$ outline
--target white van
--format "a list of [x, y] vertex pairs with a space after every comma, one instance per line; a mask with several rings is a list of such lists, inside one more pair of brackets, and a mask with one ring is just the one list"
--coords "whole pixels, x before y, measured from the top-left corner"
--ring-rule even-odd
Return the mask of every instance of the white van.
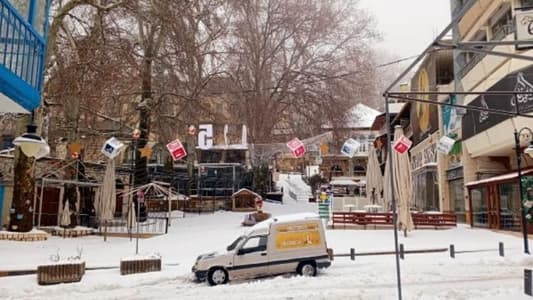
[[226, 284], [228, 280], [253, 278], [294, 272], [306, 276], [313, 276], [317, 275], [317, 269], [329, 267], [331, 263], [328, 254], [323, 223], [316, 214], [305, 213], [281, 216], [269, 219], [255, 225], [245, 234], [239, 237], [227, 247], [224, 253], [212, 253], [201, 255], [197, 258], [192, 270], [197, 280], [202, 281], [207, 280], [210, 285]]

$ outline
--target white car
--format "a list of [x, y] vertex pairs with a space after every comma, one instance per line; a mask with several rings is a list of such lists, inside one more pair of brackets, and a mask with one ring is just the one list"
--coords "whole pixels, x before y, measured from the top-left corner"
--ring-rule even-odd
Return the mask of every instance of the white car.
[[224, 253], [214, 252], [198, 256], [192, 270], [197, 280], [202, 281], [207, 280], [210, 285], [224, 284], [233, 279], [245, 279], [296, 272], [301, 275], [310, 276], [315, 276], [318, 269], [330, 267], [331, 263], [328, 253], [323, 225], [318, 215], [306, 213], [302, 214], [287, 215], [269, 219], [255, 225], [245, 234], [239, 237], [227, 247]]

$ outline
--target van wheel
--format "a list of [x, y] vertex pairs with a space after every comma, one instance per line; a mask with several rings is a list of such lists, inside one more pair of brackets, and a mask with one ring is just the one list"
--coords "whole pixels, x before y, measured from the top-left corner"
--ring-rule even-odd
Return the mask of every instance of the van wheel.
[[212, 286], [222, 284], [226, 284], [228, 281], [228, 275], [227, 271], [222, 268], [218, 267], [209, 270], [207, 277], [208, 283]]
[[297, 269], [297, 273], [303, 276], [307, 276], [309, 277], [313, 276], [316, 276], [317, 272], [316, 266], [315, 262], [309, 261], [305, 262], [300, 263]]

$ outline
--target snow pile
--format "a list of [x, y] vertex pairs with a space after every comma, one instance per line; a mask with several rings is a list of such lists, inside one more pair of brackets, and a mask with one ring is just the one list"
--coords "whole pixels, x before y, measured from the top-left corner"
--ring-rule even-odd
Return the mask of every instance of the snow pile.
[[[36, 242], [22, 242], [0, 241], [0, 271], [13, 270], [36, 269], [37, 265], [50, 262], [49, 255], [60, 249], [62, 253], [76, 254], [76, 247], [83, 247], [83, 257], [88, 271], [79, 283], [44, 286], [37, 285], [36, 275], [0, 277], [0, 294], [3, 299], [221, 299], [364, 299], [397, 299], [395, 255], [379, 255], [357, 256], [353, 262], [347, 257], [335, 257], [331, 267], [321, 272], [314, 279], [297, 276], [280, 276], [258, 280], [232, 282], [228, 285], [211, 287], [203, 283], [196, 283], [191, 280], [191, 268], [198, 255], [219, 249], [223, 249], [246, 230], [240, 223], [245, 213], [227, 212], [216, 212], [212, 214], [187, 214], [185, 218], [174, 219], [167, 235], [138, 240], [141, 253], [159, 253], [162, 258], [162, 271], [149, 273], [121, 276], [118, 268], [121, 258], [135, 255], [135, 239], [111, 237], [105, 243], [102, 236], [90, 236], [73, 239], [53, 237], [46, 241]], [[481, 300], [506, 299], [531, 299], [523, 295], [523, 268], [533, 268], [533, 257], [523, 254], [521, 236], [460, 225], [452, 229], [428, 229], [411, 231], [406, 239], [400, 234], [399, 238], [405, 250], [445, 248], [454, 243], [457, 258], [451, 259], [448, 252], [421, 254], [406, 254], [405, 259], [400, 261], [403, 299], [477, 299]], [[353, 247], [356, 253], [386, 251], [394, 251], [393, 232], [389, 229], [368, 230], [326, 230], [327, 244], [338, 254], [348, 254]], [[292, 213], [317, 211], [315, 204], [304, 202], [287, 202], [282, 205], [266, 203], [264, 209], [274, 217]], [[500, 257], [497, 250], [499, 241], [505, 244], [505, 257]], [[96, 267], [109, 267], [103, 270], [90, 270]], [[473, 250], [483, 250], [475, 252], [461, 252]]]

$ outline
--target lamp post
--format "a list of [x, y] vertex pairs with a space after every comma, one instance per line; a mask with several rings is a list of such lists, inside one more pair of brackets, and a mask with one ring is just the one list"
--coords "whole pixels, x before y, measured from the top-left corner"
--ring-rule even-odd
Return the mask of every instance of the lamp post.
[[34, 161], [47, 155], [51, 151], [45, 140], [36, 133], [36, 127], [32, 121], [27, 127], [27, 131], [13, 141], [13, 144], [20, 148], [21, 152], [17, 159], [15, 159], [13, 201], [10, 213], [10, 217], [9, 230], [13, 231], [22, 232], [30, 231], [33, 227], [33, 203], [34, 199], [33, 190], [34, 184], [33, 165]]
[[[533, 137], [533, 132], [529, 127], [524, 127], [517, 131], [516, 128], [514, 132], [515, 143], [515, 147], [517, 163], [517, 168], [519, 185], [519, 189], [521, 208], [521, 213], [522, 229], [524, 248], [524, 253], [530, 254], [529, 250], [529, 246], [527, 233], [526, 212], [524, 201], [528, 199], [523, 198], [522, 174], [521, 165], [521, 155], [522, 153], [520, 149], [520, 135], [526, 130], [529, 134], [529, 138]], [[533, 158], [533, 140], [530, 140], [529, 146], [523, 152]]]
[[[132, 134], [134, 150], [133, 153], [133, 184], [132, 188], [134, 191], [135, 187], [135, 178], [134, 180], [135, 175], [136, 165], [137, 153], [138, 141], [141, 135], [141, 133], [139, 129], [135, 129]], [[140, 213], [140, 204], [141, 194], [134, 193], [133, 195], [137, 195], [135, 203], [136, 205], [136, 212], [137, 210], [136, 219], [136, 254], [138, 254], [139, 231]]]

